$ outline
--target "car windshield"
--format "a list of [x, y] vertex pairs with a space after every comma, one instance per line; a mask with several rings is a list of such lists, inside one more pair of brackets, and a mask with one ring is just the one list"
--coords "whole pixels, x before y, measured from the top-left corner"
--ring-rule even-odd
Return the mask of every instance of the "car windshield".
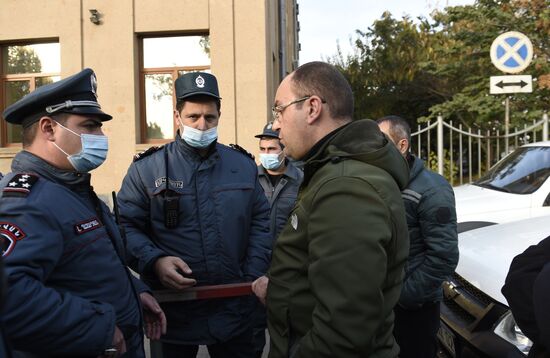
[[517, 194], [530, 194], [537, 190], [546, 180], [550, 174], [550, 147], [521, 147], [503, 159], [490, 169], [484, 176], [474, 183], [475, 185], [501, 191]]

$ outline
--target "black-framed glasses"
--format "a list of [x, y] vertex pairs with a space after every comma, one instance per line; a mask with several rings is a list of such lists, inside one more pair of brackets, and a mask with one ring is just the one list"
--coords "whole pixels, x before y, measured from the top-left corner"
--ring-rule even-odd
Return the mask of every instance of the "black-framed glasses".
[[271, 108], [272, 112], [272, 116], [274, 121], [279, 121], [280, 114], [288, 107], [294, 104], [302, 102], [310, 98], [312, 96], [310, 95], [297, 99], [292, 101], [286, 104], [282, 105], [274, 106]]

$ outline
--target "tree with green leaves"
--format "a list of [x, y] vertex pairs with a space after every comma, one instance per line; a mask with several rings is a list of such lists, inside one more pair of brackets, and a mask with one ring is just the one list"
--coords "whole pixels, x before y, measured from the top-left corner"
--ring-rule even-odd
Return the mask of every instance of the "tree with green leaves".
[[502, 74], [492, 65], [489, 52], [492, 41], [500, 34], [512, 30], [524, 33], [532, 40], [534, 51], [533, 63], [522, 73], [534, 75], [533, 94], [510, 94], [512, 124], [518, 125], [540, 119], [544, 110], [548, 110], [550, 95], [550, 8], [548, 0], [477, 0], [473, 5], [448, 7], [443, 11], [433, 13], [433, 19], [419, 18], [416, 22], [407, 17], [398, 20], [386, 13], [364, 32], [358, 29], [354, 54], [345, 57], [339, 52], [330, 61], [341, 69], [350, 82], [355, 94], [355, 109], [357, 118], [375, 118], [389, 114], [397, 114], [413, 120], [423, 121], [434, 120], [439, 115], [469, 127], [491, 129], [502, 124], [504, 116], [503, 95], [489, 95], [489, 77]]
[[7, 51], [7, 67], [5, 73], [10, 74], [38, 73], [41, 72], [42, 65], [40, 59], [32, 48], [28, 46], [8, 46], [4, 49]]

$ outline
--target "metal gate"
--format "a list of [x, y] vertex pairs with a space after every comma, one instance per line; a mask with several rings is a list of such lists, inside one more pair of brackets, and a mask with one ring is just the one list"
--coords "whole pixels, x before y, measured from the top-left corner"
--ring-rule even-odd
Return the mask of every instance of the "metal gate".
[[[426, 165], [446, 177], [452, 185], [470, 182], [481, 175], [494, 164], [516, 148], [524, 144], [548, 140], [549, 132], [548, 116], [545, 112], [541, 120], [533, 122], [530, 126], [526, 125], [522, 128], [516, 128], [508, 134], [501, 134], [498, 130], [492, 133], [488, 130], [483, 132], [479, 129], [473, 132], [472, 128], [464, 129], [461, 124], [457, 127], [453, 126], [453, 122], [445, 123], [440, 115], [435, 123], [428, 122], [424, 129], [419, 125], [416, 132], [411, 134], [411, 151], [426, 161]], [[434, 140], [432, 140], [432, 130], [436, 131]]]

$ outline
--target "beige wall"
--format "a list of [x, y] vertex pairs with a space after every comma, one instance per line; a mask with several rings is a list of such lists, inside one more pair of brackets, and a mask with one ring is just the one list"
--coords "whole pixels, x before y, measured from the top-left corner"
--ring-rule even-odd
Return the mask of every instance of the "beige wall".
[[[103, 126], [111, 141], [108, 161], [94, 172], [93, 184], [98, 192], [105, 194], [118, 189], [135, 152], [146, 148], [150, 145], [136, 143], [139, 125], [139, 72], [138, 39], [140, 35], [153, 35], [196, 33], [209, 33], [211, 45], [211, 70], [218, 78], [222, 100], [222, 114], [219, 131], [221, 143], [237, 143], [253, 153], [257, 153], [257, 141], [254, 137], [269, 119], [274, 92], [280, 79], [278, 75], [278, 9], [275, 1], [267, 0], [87, 0], [48, 0], [46, 7], [44, 0], [0, 0], [0, 44], [20, 41], [52, 38], [60, 41], [62, 77], [75, 73], [85, 67], [92, 67], [97, 74], [99, 100], [104, 110], [115, 118]], [[13, 156], [20, 148], [0, 148], [0, 171], [7, 172]], [[89, 19], [89, 9], [97, 9], [101, 14], [102, 25], [95, 25]], [[292, 42], [293, 33], [287, 37]]]

